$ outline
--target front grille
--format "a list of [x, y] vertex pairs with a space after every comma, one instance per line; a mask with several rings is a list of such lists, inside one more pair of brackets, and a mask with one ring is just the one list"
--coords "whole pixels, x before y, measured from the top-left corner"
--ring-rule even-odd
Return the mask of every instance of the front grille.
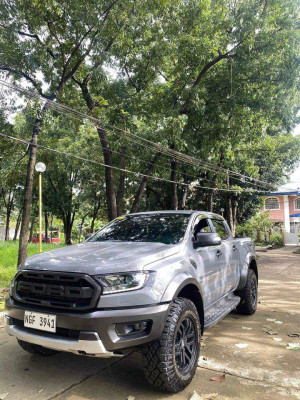
[[26, 270], [21, 272], [16, 276], [13, 297], [18, 302], [54, 309], [52, 308], [75, 310], [84, 310], [94, 308], [99, 297], [100, 293], [100, 288], [94, 280], [89, 276], [84, 274], [35, 271]]
[[[47, 335], [64, 337], [65, 338], [79, 339], [80, 331], [81, 330], [76, 330], [64, 328], [56, 327], [56, 332], [46, 332]], [[11, 318], [12, 325], [15, 325], [19, 327], [24, 328], [24, 321], [13, 318]], [[36, 334], [37, 332], [41, 333], [42, 332], [35, 329], [30, 328], [26, 327], [25, 329], [29, 332], [34, 333]]]

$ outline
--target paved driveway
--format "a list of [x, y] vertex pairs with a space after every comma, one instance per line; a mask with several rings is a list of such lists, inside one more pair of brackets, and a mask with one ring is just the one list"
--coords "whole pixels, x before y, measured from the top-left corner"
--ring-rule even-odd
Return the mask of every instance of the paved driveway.
[[[260, 279], [259, 290], [260, 302], [257, 313], [249, 318], [232, 313], [217, 325], [206, 332], [204, 337], [199, 368], [191, 385], [184, 392], [174, 395], [159, 392], [148, 385], [143, 376], [139, 354], [134, 354], [124, 359], [103, 360], [89, 358], [63, 353], [47, 358], [41, 358], [22, 351], [13, 338], [6, 336], [4, 329], [0, 327], [0, 397], [9, 400], [126, 400], [128, 396], [133, 396], [137, 400], [186, 400], [190, 399], [195, 391], [205, 399], [228, 400], [269, 400], [300, 399], [300, 351], [286, 349], [289, 343], [300, 343], [300, 338], [290, 337], [289, 334], [300, 334], [300, 255], [294, 255], [291, 247], [259, 254], [259, 269]], [[211, 378], [222, 377], [225, 372], [224, 381], [211, 381]]]

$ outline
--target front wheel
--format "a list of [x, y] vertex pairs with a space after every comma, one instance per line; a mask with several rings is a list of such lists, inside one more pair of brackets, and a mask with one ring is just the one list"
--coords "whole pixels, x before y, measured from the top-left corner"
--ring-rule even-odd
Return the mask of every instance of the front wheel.
[[237, 312], [241, 314], [247, 315], [251, 315], [254, 314], [257, 308], [258, 292], [258, 287], [257, 278], [255, 273], [253, 270], [249, 270], [248, 272], [246, 284], [244, 288], [238, 293], [237, 294], [241, 297], [241, 301], [237, 307]]
[[143, 353], [144, 365], [144, 372], [147, 379], [152, 385], [166, 391], [173, 392], [178, 392], [183, 390], [191, 381], [195, 373], [200, 352], [201, 330], [199, 316], [194, 303], [187, 299], [181, 298], [176, 298], [171, 307], [160, 339], [149, 343], [145, 345]]

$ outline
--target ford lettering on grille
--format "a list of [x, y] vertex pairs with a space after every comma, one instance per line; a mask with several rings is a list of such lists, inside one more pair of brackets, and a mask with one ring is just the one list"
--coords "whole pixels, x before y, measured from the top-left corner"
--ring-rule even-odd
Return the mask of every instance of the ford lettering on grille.
[[93, 289], [89, 287], [65, 287], [61, 285], [57, 285], [37, 283], [33, 283], [29, 282], [19, 281], [17, 286], [18, 290], [40, 295], [45, 295], [53, 297], [69, 298], [88, 298], [92, 297], [93, 293]]

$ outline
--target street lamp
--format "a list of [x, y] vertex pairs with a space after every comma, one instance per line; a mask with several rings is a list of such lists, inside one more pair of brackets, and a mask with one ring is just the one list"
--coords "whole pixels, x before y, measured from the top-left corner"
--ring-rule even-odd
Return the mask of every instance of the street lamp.
[[46, 166], [44, 163], [40, 162], [39, 162], [35, 165], [35, 169], [39, 174], [39, 251], [41, 254], [42, 250], [42, 173], [46, 170]]
[[225, 210], [223, 209], [225, 208], [220, 208], [220, 211], [223, 218], [223, 214]]

